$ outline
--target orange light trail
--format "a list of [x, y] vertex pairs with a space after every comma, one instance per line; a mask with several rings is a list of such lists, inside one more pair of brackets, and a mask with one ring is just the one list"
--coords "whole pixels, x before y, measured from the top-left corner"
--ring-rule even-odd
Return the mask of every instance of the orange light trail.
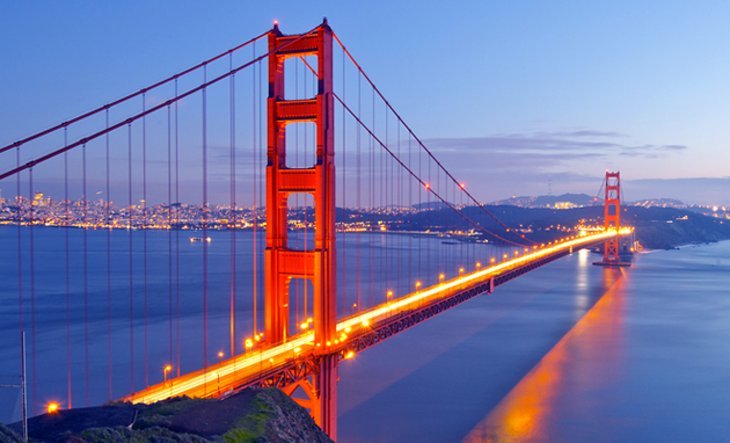
[[[271, 369], [289, 362], [293, 359], [307, 356], [315, 351], [314, 332], [310, 330], [292, 336], [287, 342], [257, 351], [247, 347], [247, 352], [233, 357], [209, 367], [207, 372], [200, 370], [168, 380], [135, 393], [123, 399], [135, 403], [151, 403], [172, 397], [184, 395], [195, 397], [213, 396], [218, 390], [208, 385], [219, 378], [222, 386], [235, 386], [252, 382], [261, 371]], [[621, 228], [618, 234], [615, 229], [582, 235], [569, 240], [555, 242], [548, 246], [512, 258], [491, 266], [479, 269], [467, 274], [462, 274], [456, 277], [389, 301], [376, 307], [344, 319], [338, 323], [336, 329], [344, 334], [345, 339], [339, 341], [338, 346], [346, 344], [347, 334], [356, 335], [358, 331], [376, 329], [379, 322], [389, 319], [392, 315], [418, 308], [426, 303], [447, 298], [475, 285], [481, 284], [502, 273], [548, 257], [552, 255], [594, 244], [616, 235], [629, 235], [633, 228]]]

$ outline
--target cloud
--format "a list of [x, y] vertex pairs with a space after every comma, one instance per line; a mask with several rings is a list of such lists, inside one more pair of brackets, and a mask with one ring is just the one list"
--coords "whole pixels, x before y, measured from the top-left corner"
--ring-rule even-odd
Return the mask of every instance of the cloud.
[[627, 135], [612, 131], [584, 130], [571, 131], [541, 132], [503, 134], [481, 137], [447, 138], [434, 138], [425, 140], [425, 144], [436, 152], [447, 155], [451, 152], [468, 153], [485, 152], [491, 155], [503, 153], [511, 155], [516, 159], [520, 155], [542, 156], [543, 159], [551, 158], [555, 160], [603, 157], [616, 154], [623, 156], [636, 157], [657, 158], [686, 150], [688, 146], [680, 144], [666, 144], [662, 145], [648, 144], [638, 145], [625, 143]]
[[683, 151], [689, 148], [683, 145], [672, 144], [674, 145], [652, 145], [630, 146], [621, 147], [623, 148], [619, 155], [633, 157], [656, 158], [662, 157], [670, 153]]
[[[678, 155], [689, 148], [682, 144], [636, 143], [629, 135], [618, 132], [588, 129], [496, 134], [482, 137], [467, 137], [433, 138], [424, 140], [424, 144], [453, 172], [473, 186], [476, 193], [484, 200], [493, 200], [513, 195], [529, 195], [546, 194], [549, 190], [555, 193], [564, 192], [578, 192], [595, 193], [600, 184], [602, 172], [606, 166], [622, 162], [622, 158], [650, 159]], [[586, 175], [575, 171], [587, 171]]]
[[627, 135], [618, 132], [610, 131], [588, 130], [577, 130], [573, 131], [563, 131], [542, 133], [545, 134], [561, 137], [601, 137], [618, 138], [627, 137]]

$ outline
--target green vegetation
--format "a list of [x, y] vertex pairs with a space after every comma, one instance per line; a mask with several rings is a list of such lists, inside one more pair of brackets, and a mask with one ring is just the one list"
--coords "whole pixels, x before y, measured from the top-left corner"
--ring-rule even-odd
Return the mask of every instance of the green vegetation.
[[[185, 397], [171, 399], [150, 405], [134, 405], [127, 403], [113, 403], [105, 406], [61, 411], [57, 414], [34, 417], [28, 422], [32, 441], [57, 442], [92, 443], [110, 442], [114, 443], [171, 442], [197, 443], [208, 442], [249, 442], [253, 443], [303, 441], [312, 442], [327, 442], [331, 441], [316, 425], [307, 412], [282, 392], [274, 388], [260, 389], [249, 388], [223, 399], [193, 399]], [[19, 430], [19, 422], [10, 428], [0, 427], [0, 443], [16, 443], [21, 440], [12, 432]]]

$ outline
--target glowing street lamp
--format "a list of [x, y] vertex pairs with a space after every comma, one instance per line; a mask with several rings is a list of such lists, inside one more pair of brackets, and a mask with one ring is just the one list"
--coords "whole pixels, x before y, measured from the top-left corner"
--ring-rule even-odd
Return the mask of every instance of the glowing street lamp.
[[218, 360], [219, 358], [219, 363], [221, 362], [225, 355], [223, 351], [219, 351], [217, 354]]
[[439, 276], [439, 281], [442, 282], [445, 280], [445, 275], [444, 273], [440, 273]]
[[59, 403], [55, 402], [52, 401], [47, 404], [46, 409], [47, 413], [50, 414], [57, 414], [59, 411], [60, 407]]
[[163, 367], [163, 382], [166, 383], [168, 374], [173, 370], [172, 365], [168, 364]]
[[419, 280], [418, 280], [415, 282], [415, 286], [416, 290], [420, 289], [421, 285], [422, 287], [422, 282]]

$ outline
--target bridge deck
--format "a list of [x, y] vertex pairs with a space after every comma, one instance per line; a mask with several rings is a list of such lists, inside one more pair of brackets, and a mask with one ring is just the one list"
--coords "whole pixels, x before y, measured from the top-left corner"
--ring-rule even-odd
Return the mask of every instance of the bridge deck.
[[[601, 231], [551, 245], [437, 284], [403, 296], [378, 306], [343, 319], [336, 325], [339, 336], [335, 343], [330, 343], [329, 352], [346, 358], [395, 334], [496, 286], [570, 253], [574, 250], [599, 244], [614, 235], [616, 231]], [[127, 401], [150, 403], [176, 396], [207, 397], [219, 396], [252, 385], [284, 386], [300, 379], [317, 370], [318, 348], [314, 343], [313, 332], [309, 331], [290, 337], [287, 342], [238, 355], [208, 367], [149, 387], [122, 399]], [[630, 229], [621, 229], [622, 236], [630, 233]]]

